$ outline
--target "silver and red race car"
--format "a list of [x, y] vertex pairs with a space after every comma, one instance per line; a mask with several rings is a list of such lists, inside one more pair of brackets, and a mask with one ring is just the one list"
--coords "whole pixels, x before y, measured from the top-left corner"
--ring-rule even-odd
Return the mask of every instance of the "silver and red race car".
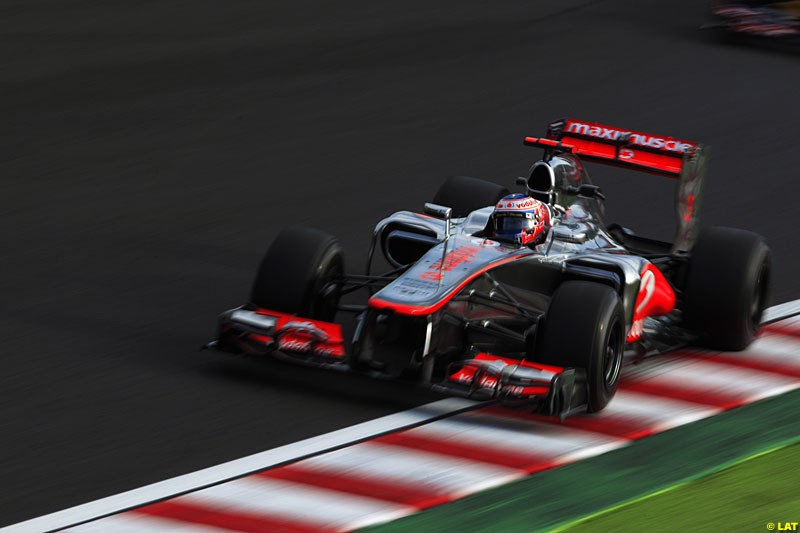
[[[748, 231], [726, 228], [700, 228], [697, 223], [708, 149], [696, 143], [566, 118], [550, 124], [545, 138], [525, 138], [526, 145], [544, 149], [544, 154], [517, 183], [533, 198], [546, 203], [556, 215], [544, 241], [530, 246], [492, 239], [492, 209], [510, 191], [499, 185], [468, 177], [450, 177], [422, 212], [400, 211], [380, 221], [373, 232], [365, 274], [345, 274], [343, 253], [335, 238], [321, 230], [299, 227], [284, 228], [265, 254], [255, 280], [248, 304], [221, 314], [216, 340], [208, 346], [227, 352], [272, 356], [305, 364], [413, 380], [447, 393], [529, 408], [536, 412], [563, 417], [581, 411], [595, 412], [604, 408], [615, 394], [624, 360], [629, 361], [691, 344], [723, 350], [744, 350], [756, 335], [770, 289], [771, 252], [762, 237]], [[604, 195], [592, 184], [583, 164], [584, 159], [660, 175], [676, 180], [677, 231], [673, 242], [657, 241], [602, 221]], [[344, 339], [341, 319], [349, 312], [356, 317], [353, 338]], [[388, 263], [389, 272], [372, 274], [375, 261]]]

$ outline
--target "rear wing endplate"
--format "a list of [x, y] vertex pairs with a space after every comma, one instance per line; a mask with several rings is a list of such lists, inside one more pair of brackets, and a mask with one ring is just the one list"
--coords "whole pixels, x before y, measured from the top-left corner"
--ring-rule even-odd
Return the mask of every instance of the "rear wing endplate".
[[664, 176], [678, 180], [675, 203], [678, 226], [672, 252], [688, 252], [692, 247], [698, 228], [698, 214], [709, 148], [694, 142], [630, 130], [620, 129], [602, 124], [571, 119], [562, 119], [549, 123], [546, 138], [525, 137], [525, 145], [543, 148], [547, 159], [555, 153], [571, 153], [583, 160], [608, 164]]

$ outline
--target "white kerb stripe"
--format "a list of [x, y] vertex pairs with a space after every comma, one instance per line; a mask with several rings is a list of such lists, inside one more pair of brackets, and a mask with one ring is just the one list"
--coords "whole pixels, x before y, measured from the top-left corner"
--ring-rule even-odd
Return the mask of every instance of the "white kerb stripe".
[[255, 476], [251, 476], [192, 493], [175, 499], [175, 501], [198, 505], [212, 511], [218, 509], [230, 512], [238, 512], [277, 518], [323, 528], [336, 529], [347, 527], [353, 529], [400, 518], [416, 512], [416, 508], [351, 494], [295, 483]]
[[[688, 390], [702, 390], [717, 391], [727, 394], [732, 394], [744, 400], [751, 401], [790, 391], [800, 386], [800, 380], [775, 374], [696, 359], [670, 358], [669, 365], [661, 364], [643, 368], [636, 374], [637, 380], [644, 382], [663, 383]], [[691, 400], [687, 394], [687, 400]]]
[[768, 334], [759, 338], [750, 346], [746, 352], [732, 353], [727, 355], [740, 357], [744, 360], [753, 359], [766, 362], [773, 362], [777, 365], [796, 366], [800, 366], [800, 339], [788, 336], [777, 334]]
[[486, 415], [473, 414], [461, 415], [409, 430], [409, 435], [417, 434], [446, 442], [450, 441], [463, 445], [473, 446], [478, 449], [484, 447], [494, 450], [508, 450], [516, 454], [529, 453], [532, 458], [551, 459], [580, 450], [597, 446], [605, 446], [621, 440], [568, 427], [527, 420], [499, 417], [492, 413], [491, 422]]
[[616, 394], [607, 407], [595, 416], [601, 420], [622, 417], [626, 419], [640, 423], [642, 427], [654, 430], [663, 430], [696, 421], [713, 415], [721, 411], [721, 409], [637, 392], [620, 390]]
[[437, 495], [445, 494], [450, 495], [467, 493], [498, 485], [520, 477], [525, 474], [519, 470], [462, 459], [449, 457], [444, 455], [369, 442], [360, 444], [306, 460], [301, 464], [305, 468], [314, 469], [334, 474], [341, 473], [389, 483], [397, 483], [414, 486], [418, 490], [428, 490]]

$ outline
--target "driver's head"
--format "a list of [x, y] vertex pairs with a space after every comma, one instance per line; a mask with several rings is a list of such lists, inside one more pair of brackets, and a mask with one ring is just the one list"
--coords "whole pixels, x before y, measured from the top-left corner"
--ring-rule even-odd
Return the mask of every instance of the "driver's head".
[[540, 201], [520, 193], [504, 196], [496, 205], [491, 218], [491, 228], [493, 237], [497, 240], [525, 245], [536, 244], [543, 240], [550, 226], [550, 210]]

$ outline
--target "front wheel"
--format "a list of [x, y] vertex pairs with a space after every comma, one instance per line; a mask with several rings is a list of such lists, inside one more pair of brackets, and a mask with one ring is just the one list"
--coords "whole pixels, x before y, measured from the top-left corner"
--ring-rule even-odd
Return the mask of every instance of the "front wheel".
[[336, 282], [344, 275], [344, 260], [341, 246], [333, 236], [316, 229], [300, 227], [287, 227], [281, 231], [262, 259], [251, 293], [251, 302], [256, 305], [276, 311], [329, 322], [334, 320], [340, 295], [340, 289]]
[[587, 383], [587, 412], [596, 412], [602, 410], [614, 396], [619, 382], [625, 339], [625, 328], [622, 304], [616, 292], [610, 286], [588, 281], [566, 281], [555, 291], [546, 314], [542, 329], [538, 335], [536, 360], [546, 364], [563, 367], [585, 368]]

